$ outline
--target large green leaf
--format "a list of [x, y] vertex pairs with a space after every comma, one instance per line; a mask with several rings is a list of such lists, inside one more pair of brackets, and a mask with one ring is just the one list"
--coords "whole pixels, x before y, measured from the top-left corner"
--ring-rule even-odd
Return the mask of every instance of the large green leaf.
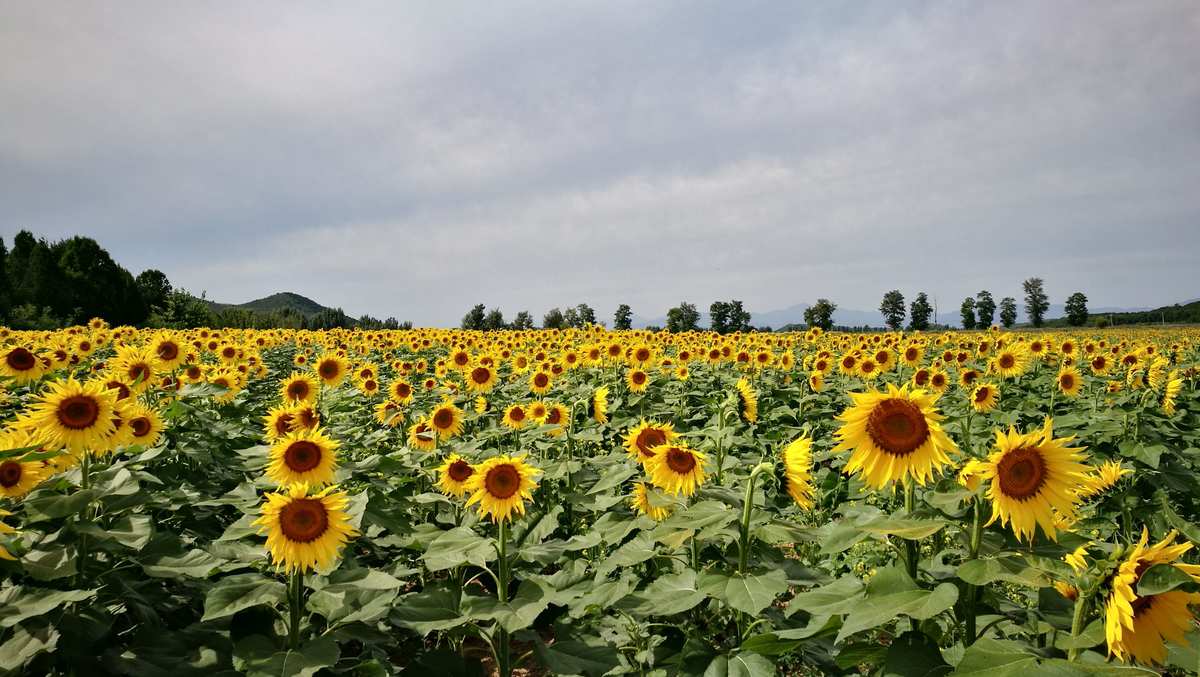
[[501, 602], [495, 597], [464, 595], [462, 601], [462, 609], [466, 615], [475, 620], [495, 620], [507, 631], [513, 632], [530, 626], [539, 614], [547, 608], [551, 599], [536, 582], [526, 581], [520, 585], [516, 595], [507, 602]]
[[202, 550], [193, 549], [180, 556], [165, 556], [156, 558], [152, 563], [142, 563], [142, 569], [148, 576], [163, 578], [206, 578], [222, 561]]
[[467, 527], [458, 527], [444, 532], [435, 538], [429, 545], [422, 558], [430, 571], [438, 571], [468, 564], [481, 566], [497, 558], [494, 540], [482, 537]]
[[774, 664], [767, 658], [759, 654], [748, 652], [741, 652], [730, 656], [720, 655], [713, 659], [703, 674], [703, 677], [772, 677], [777, 674]]
[[11, 627], [25, 619], [43, 615], [67, 603], [79, 602], [93, 598], [97, 591], [93, 589], [57, 590], [24, 586], [13, 586], [0, 591], [0, 627]]
[[1044, 573], [1027, 565], [1023, 558], [1017, 556], [995, 558], [987, 557], [967, 561], [959, 566], [957, 572], [959, 577], [966, 582], [980, 587], [997, 581], [1002, 581], [1027, 587], [1040, 588], [1050, 585], [1050, 580]]
[[932, 590], [919, 589], [903, 570], [895, 566], [882, 569], [868, 584], [866, 597], [860, 602], [854, 605], [845, 619], [837, 639], [838, 643], [857, 632], [877, 627], [890, 622], [903, 615], [919, 620], [927, 619], [952, 607], [958, 598], [958, 588], [950, 583], [942, 583]]
[[257, 573], [245, 573], [226, 577], [219, 580], [209, 591], [205, 599], [203, 621], [209, 621], [229, 616], [243, 609], [258, 605], [276, 606], [286, 598], [286, 586], [273, 578]]
[[329, 636], [323, 636], [301, 645], [297, 650], [277, 651], [267, 638], [260, 635], [254, 635], [239, 643], [235, 651], [235, 666], [249, 677], [310, 677], [322, 669], [334, 666], [338, 661], [340, 653], [336, 640]]
[[410, 629], [422, 635], [459, 626], [469, 620], [466, 616], [462, 615], [457, 608], [457, 595], [447, 587], [435, 587], [404, 596], [394, 605], [389, 616], [393, 623]]
[[0, 670], [8, 672], [17, 672], [34, 657], [43, 652], [54, 652], [61, 635], [54, 627], [48, 626], [32, 629], [28, 629], [22, 625], [17, 625], [13, 630], [12, 634], [0, 647]]
[[732, 608], [747, 614], [754, 616], [773, 603], [777, 597], [788, 590], [786, 574], [782, 569], [774, 569], [766, 572], [726, 575], [708, 571], [701, 575], [699, 581], [699, 589], [711, 596], [726, 603]]
[[575, 640], [557, 641], [547, 646], [538, 635], [534, 633], [535, 642], [534, 648], [539, 661], [554, 674], [583, 675], [590, 677], [600, 677], [620, 664], [619, 652], [611, 645], [600, 643], [587, 643]]
[[862, 582], [857, 577], [847, 576], [821, 587], [795, 595], [788, 605], [787, 614], [792, 615], [798, 611], [803, 611], [813, 615], [827, 615], [847, 613], [856, 606], [861, 599], [864, 589]]

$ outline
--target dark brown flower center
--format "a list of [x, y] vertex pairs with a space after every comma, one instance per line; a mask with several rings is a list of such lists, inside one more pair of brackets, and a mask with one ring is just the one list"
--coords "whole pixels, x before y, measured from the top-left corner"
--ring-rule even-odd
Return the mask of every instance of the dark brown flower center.
[[1046, 481], [1046, 466], [1044, 458], [1037, 448], [1020, 448], [1009, 452], [998, 463], [996, 472], [1001, 492], [1010, 498], [1020, 501], [1027, 500], [1037, 494]]
[[1063, 374], [1060, 378], [1060, 384], [1062, 389], [1067, 390], [1073, 389], [1075, 385], [1075, 377], [1071, 374]]
[[28, 350], [22, 347], [18, 347], [10, 351], [5, 358], [9, 367], [17, 371], [26, 371], [35, 368], [37, 364], [36, 357]]
[[990, 389], [985, 387], [981, 387], [976, 390], [974, 399], [976, 403], [982, 404], [988, 401], [990, 394]]
[[447, 471], [450, 478], [456, 482], [462, 482], [468, 479], [474, 474], [474, 470], [468, 462], [460, 459], [451, 463]]
[[686, 450], [676, 447], [670, 447], [666, 453], [666, 463], [671, 470], [678, 474], [686, 474], [691, 472], [696, 466], [696, 460], [693, 454]]
[[640, 454], [647, 457], [653, 457], [653, 448], [665, 444], [667, 440], [666, 435], [664, 431], [653, 427], [648, 427], [640, 432], [635, 441], [635, 444]]
[[149, 434], [152, 429], [152, 424], [148, 417], [140, 416], [139, 417], [132, 419], [129, 423], [135, 437], [143, 437]]
[[538, 372], [534, 378], [534, 382], [536, 387], [544, 387], [548, 384], [549, 378], [547, 374]]
[[290, 383], [287, 388], [287, 392], [289, 399], [298, 400], [306, 399], [310, 392], [310, 385], [305, 381], [301, 380], [297, 380]]
[[647, 376], [644, 372], [639, 371], [635, 371], [632, 375], [631, 380], [636, 385], [641, 385], [646, 382]]
[[454, 413], [447, 407], [443, 407], [434, 414], [433, 421], [433, 425], [440, 430], [445, 430], [451, 427], [454, 421]]
[[318, 539], [327, 531], [329, 524], [328, 514], [324, 505], [320, 500], [307, 498], [299, 498], [294, 500], [280, 510], [279, 519], [281, 531], [288, 540], [303, 543], [311, 542]]
[[17, 485], [21, 481], [23, 474], [23, 468], [19, 462], [8, 460], [0, 464], [0, 485], [6, 488], [10, 488]]
[[282, 413], [275, 419], [274, 428], [277, 435], [286, 435], [291, 429], [293, 419], [293, 415], [290, 413]]
[[489, 470], [485, 478], [485, 486], [488, 493], [493, 497], [499, 499], [506, 499], [516, 494], [520, 486], [520, 475], [517, 469], [511, 464], [501, 464]]
[[290, 470], [297, 472], [305, 472], [315, 468], [320, 464], [322, 453], [320, 447], [313, 442], [306, 440], [298, 440], [289, 445], [284, 454], [284, 461]]
[[487, 367], [481, 366], [472, 370], [471, 375], [472, 381], [477, 384], [485, 384], [491, 379], [491, 371]]
[[1011, 355], [1006, 353], [1006, 354], [1001, 355], [998, 361], [999, 365], [1002, 369], [1010, 369], [1014, 366], [1015, 362], [1015, 358]]
[[86, 395], [76, 395], [67, 398], [60, 402], [56, 411], [59, 422], [65, 427], [75, 430], [85, 430], [95, 424], [99, 417], [100, 411], [100, 404], [93, 398]]
[[906, 456], [922, 446], [929, 437], [929, 427], [920, 408], [904, 399], [894, 398], [880, 401], [869, 415], [866, 427], [868, 433], [878, 448], [894, 456]]
[[509, 415], [510, 419], [517, 422], [523, 421], [525, 419], [526, 415], [525, 411], [520, 407], [514, 407], [510, 410]]
[[179, 346], [175, 343], [171, 341], [163, 341], [156, 347], [156, 353], [159, 358], [165, 361], [170, 361], [176, 359], [180, 351]]

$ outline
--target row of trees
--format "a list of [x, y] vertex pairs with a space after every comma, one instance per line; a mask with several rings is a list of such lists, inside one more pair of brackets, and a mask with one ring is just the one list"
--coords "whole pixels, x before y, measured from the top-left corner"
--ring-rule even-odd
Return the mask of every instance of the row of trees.
[[[997, 305], [990, 291], [982, 290], [976, 295], [966, 297], [960, 305], [960, 316], [962, 327], [968, 329], [992, 326], [998, 309], [1000, 323], [1006, 328], [1012, 327], [1017, 321], [1017, 303], [1013, 297], [1003, 297]], [[1030, 324], [1035, 327], [1043, 326], [1049, 306], [1049, 298], [1044, 289], [1044, 281], [1039, 278], [1029, 278], [1023, 282], [1025, 312]], [[898, 330], [904, 323], [906, 312], [904, 295], [895, 289], [884, 294], [879, 309], [889, 329]], [[909, 329], [922, 330], [929, 328], [932, 310], [925, 292], [920, 292], [908, 309]], [[1065, 311], [1068, 323], [1074, 326], [1081, 326], [1088, 321], [1087, 297], [1081, 292], [1075, 292], [1066, 300]]]

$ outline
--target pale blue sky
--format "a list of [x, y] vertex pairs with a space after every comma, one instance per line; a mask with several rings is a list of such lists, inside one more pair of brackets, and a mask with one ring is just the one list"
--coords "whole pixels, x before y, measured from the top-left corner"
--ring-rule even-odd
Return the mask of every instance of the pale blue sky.
[[936, 293], [945, 309], [982, 288], [1018, 297], [1022, 278], [1041, 275], [1056, 303], [1078, 288], [1100, 306], [1155, 305], [1200, 297], [1200, 3], [1188, 0], [969, 3], [605, 2], [324, 3], [0, 2], [0, 235], [26, 228], [53, 238], [82, 233], [96, 238], [130, 270], [159, 267], [178, 285], [233, 303], [288, 289], [349, 311], [431, 324], [454, 324], [475, 301], [503, 307], [507, 314], [587, 301], [608, 317], [620, 301], [650, 318], [685, 298], [705, 307], [716, 298], [739, 298], [760, 312], [828, 296], [847, 308], [873, 309], [888, 288]]

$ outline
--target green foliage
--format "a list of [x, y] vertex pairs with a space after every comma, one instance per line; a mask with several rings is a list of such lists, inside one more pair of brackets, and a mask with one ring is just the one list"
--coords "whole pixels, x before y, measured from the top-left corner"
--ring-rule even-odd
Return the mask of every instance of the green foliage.
[[666, 328], [668, 332], [677, 333], [697, 330], [700, 317], [700, 315], [694, 304], [686, 302], [681, 302], [679, 306], [674, 307], [668, 310]]
[[1014, 324], [1017, 318], [1017, 308], [1015, 299], [1011, 297], [1004, 297], [1000, 303], [1000, 317], [1003, 328], [1011, 328]]
[[964, 329], [970, 330], [976, 328], [975, 299], [971, 297], [966, 297], [963, 301], [960, 307], [960, 312], [961, 324]]
[[1044, 284], [1042, 278], [1028, 278], [1023, 283], [1023, 288], [1025, 295], [1025, 311], [1030, 324], [1035, 327], [1041, 327], [1044, 321], [1044, 316], [1049, 307], [1049, 298], [1044, 289]]
[[985, 328], [990, 327], [994, 321], [996, 308], [996, 304], [992, 295], [989, 290], [981, 290], [976, 296], [975, 305], [976, 323], [978, 327]]
[[811, 328], [814, 327], [827, 331], [833, 328], [833, 315], [836, 310], [837, 306], [827, 299], [820, 298], [811, 306], [805, 309], [804, 314], [804, 320], [806, 325]]
[[1074, 292], [1067, 300], [1065, 304], [1065, 310], [1069, 324], [1073, 326], [1082, 326], [1087, 323], [1088, 318], [1087, 297], [1081, 292]]
[[920, 292], [910, 305], [910, 317], [909, 328], [913, 330], [923, 331], [929, 328], [929, 320], [932, 313], [933, 309], [928, 300], [926, 292]]
[[613, 326], [615, 330], [627, 330], [631, 328], [632, 318], [632, 312], [631, 307], [627, 304], [620, 304], [614, 314], [614, 324]]

